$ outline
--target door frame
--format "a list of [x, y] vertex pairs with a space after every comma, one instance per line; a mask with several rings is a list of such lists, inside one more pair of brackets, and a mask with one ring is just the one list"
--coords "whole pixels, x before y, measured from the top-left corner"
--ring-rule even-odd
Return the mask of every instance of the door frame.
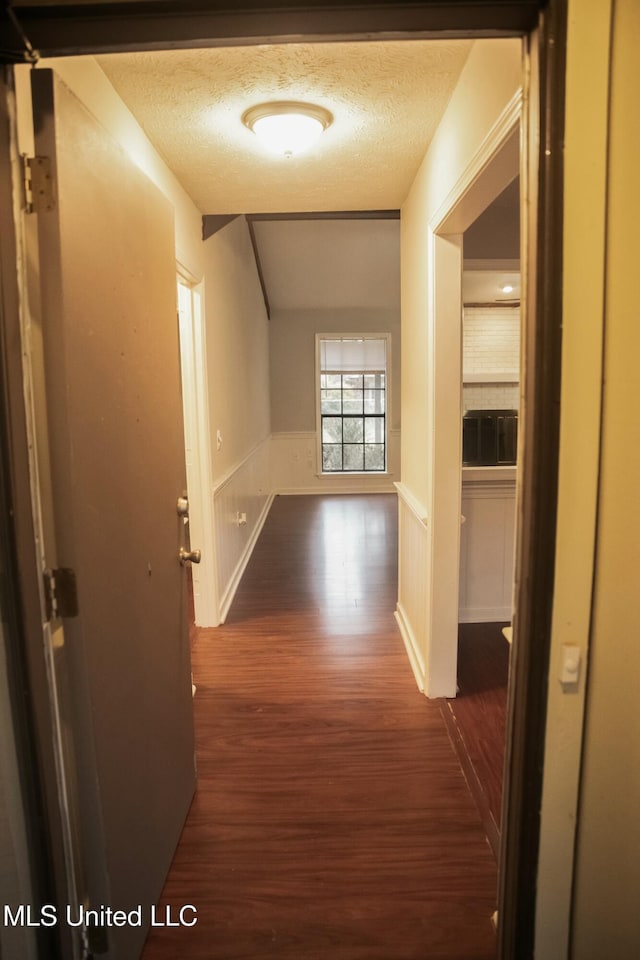
[[[525, 124], [527, 128], [525, 195], [530, 213], [522, 262], [529, 275], [526, 386], [528, 400], [522, 425], [527, 437], [520, 508], [515, 625], [518, 641], [510, 685], [500, 882], [498, 942], [500, 960], [524, 960], [532, 955], [544, 745], [544, 729], [551, 625], [559, 439], [562, 301], [562, 152], [567, 0], [551, 0], [544, 11], [542, 0], [516, 0], [488, 5], [482, 0], [413, 3], [354, 3], [343, 9], [313, 1], [302, 8], [293, 0], [282, 0], [275, 10], [254, 3], [237, 5], [233, 13], [224, 12], [224, 2], [210, 3], [205, 14], [201, 4], [153, 1], [143, 4], [78, 3], [59, 12], [46, 5], [20, 8], [10, 14], [9, 39], [1, 59], [6, 63], [34, 59], [34, 48], [48, 56], [194, 46], [303, 41], [434, 37], [525, 36], [528, 52]], [[40, 616], [42, 593], [38, 567], [29, 466], [29, 438], [23, 402], [24, 390], [20, 333], [20, 288], [15, 264], [19, 261], [15, 217], [8, 216], [0, 251], [2, 302], [8, 388], [3, 399], [9, 422], [13, 517], [16, 530], [16, 555], [22, 591], [22, 619], [29, 653], [31, 691], [43, 691], [46, 668], [41, 655], [42, 626]], [[46, 701], [33, 695], [33, 713], [44, 783], [56, 878], [60, 876], [62, 841], [55, 785], [55, 760]], [[0, 190], [11, 197], [17, 162], [12, 141], [10, 118], [12, 74], [5, 68], [1, 84], [3, 124], [0, 133]]]
[[228, 0], [122, 0], [117, 5], [107, 0], [77, 0], [63, 9], [44, 3], [35, 3], [4, 12], [1, 16], [6, 24], [3, 57], [20, 62], [38, 56], [47, 57], [157, 49], [296, 42], [419, 38], [512, 37], [526, 35], [537, 27], [539, 11], [546, 5], [543, 0], [421, 0], [405, 3], [388, 0], [354, 0], [344, 5], [318, 0], [281, 0], [275, 5], [258, 0], [237, 0], [231, 12]]
[[433, 416], [429, 432], [433, 438], [433, 473], [431, 511], [432, 544], [429, 593], [428, 655], [425, 667], [425, 694], [430, 697], [456, 697], [460, 550], [462, 450], [461, 437], [462, 409], [461, 383], [462, 379], [462, 280], [463, 258], [462, 235], [484, 210], [520, 172], [520, 132], [522, 112], [522, 92], [518, 91], [507, 105], [473, 158], [428, 225], [429, 261], [431, 268], [433, 350], [429, 353], [429, 377]]
[[[25, 697], [29, 715], [27, 719], [32, 739], [31, 774], [39, 789], [40, 864], [33, 868], [38, 875], [36, 910], [44, 903], [72, 903], [76, 901], [75, 868], [72, 856], [72, 817], [65, 798], [65, 774], [58, 719], [54, 705], [50, 703], [51, 635], [46, 619], [42, 569], [43, 530], [38, 490], [34, 482], [33, 408], [31, 375], [23, 353], [23, 327], [27, 324], [22, 273], [26, 270], [26, 253], [17, 226], [20, 216], [16, 184], [20, 182], [15, 137], [15, 106], [13, 72], [4, 65], [0, 70], [0, 195], [2, 210], [12, 212], [4, 217], [0, 237], [0, 282], [2, 389], [3, 418], [6, 422], [6, 447], [8, 482], [8, 515], [12, 558], [16, 576], [17, 621], [15, 642], [26, 673], [19, 692]], [[42, 956], [76, 956], [77, 941], [65, 924], [50, 931]]]
[[177, 279], [178, 288], [188, 289], [190, 300], [188, 321], [181, 314], [178, 290], [178, 305], [182, 379], [182, 397], [185, 426], [185, 446], [189, 435], [192, 446], [193, 464], [187, 463], [187, 481], [189, 505], [189, 531], [192, 548], [201, 548], [202, 556], [200, 564], [191, 568], [195, 621], [197, 627], [216, 627], [220, 624], [213, 516], [213, 501], [210, 494], [212, 477], [206, 356], [206, 333], [204, 319], [202, 283], [195, 280], [182, 265], [178, 264]]
[[560, 436], [563, 287], [563, 191], [567, 8], [566, 0], [555, 0], [541, 14], [538, 28], [526, 37], [523, 143], [521, 185], [521, 256], [522, 300], [527, 320], [524, 329], [524, 401], [519, 423], [524, 439], [519, 467], [520, 496], [518, 504], [513, 631], [518, 643], [512, 646], [508, 697], [499, 882], [498, 957], [502, 960], [533, 957], [535, 946], [536, 898], [539, 845], [556, 550], [556, 531]]

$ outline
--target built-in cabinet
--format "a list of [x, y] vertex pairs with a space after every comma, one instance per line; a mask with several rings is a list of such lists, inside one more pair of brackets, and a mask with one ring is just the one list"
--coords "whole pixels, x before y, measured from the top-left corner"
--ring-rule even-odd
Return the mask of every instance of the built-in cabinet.
[[[512, 616], [515, 534], [516, 466], [462, 467], [462, 483], [459, 606], [459, 622], [487, 622], [510, 621]], [[463, 370], [462, 399], [463, 415], [471, 411], [518, 411], [519, 405], [520, 304], [480, 302], [477, 296], [473, 305], [465, 305], [463, 319]], [[496, 276], [491, 280], [496, 289], [504, 278]], [[516, 286], [516, 274], [505, 278]], [[488, 290], [486, 273], [480, 280]]]
[[514, 564], [516, 467], [482, 467], [478, 468], [463, 468], [462, 483], [459, 600], [459, 622], [491, 622], [510, 621], [512, 613], [513, 577]]

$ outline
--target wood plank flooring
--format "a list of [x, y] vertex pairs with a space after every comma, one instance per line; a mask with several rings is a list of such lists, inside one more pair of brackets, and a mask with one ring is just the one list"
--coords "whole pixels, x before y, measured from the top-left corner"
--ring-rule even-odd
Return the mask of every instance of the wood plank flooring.
[[500, 632], [505, 623], [459, 624], [458, 649], [458, 696], [455, 700], [441, 701], [444, 717], [457, 750], [468, 781], [481, 813], [485, 829], [497, 859], [499, 852], [499, 837], [501, 813], [509, 664], [509, 644]]
[[195, 904], [199, 915], [196, 927], [152, 930], [143, 960], [460, 960], [494, 960], [495, 942], [491, 916], [496, 904], [496, 865], [437, 703], [426, 700], [417, 690], [393, 615], [396, 601], [397, 505], [395, 496], [277, 497], [224, 627], [198, 631], [193, 648], [199, 786], [164, 889], [162, 905]]

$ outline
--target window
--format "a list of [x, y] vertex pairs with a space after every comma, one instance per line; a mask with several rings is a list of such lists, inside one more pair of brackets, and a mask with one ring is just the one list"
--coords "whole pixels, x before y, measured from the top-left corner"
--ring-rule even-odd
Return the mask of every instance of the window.
[[387, 338], [375, 337], [318, 338], [320, 427], [322, 468], [324, 473], [353, 472], [384, 472], [386, 468], [386, 434]]

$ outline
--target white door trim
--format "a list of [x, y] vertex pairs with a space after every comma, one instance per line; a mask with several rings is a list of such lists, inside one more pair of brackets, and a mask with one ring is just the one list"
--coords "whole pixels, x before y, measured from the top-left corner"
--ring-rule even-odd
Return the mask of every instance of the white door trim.
[[183, 407], [187, 469], [190, 539], [192, 549], [200, 548], [202, 557], [200, 564], [192, 566], [195, 618], [196, 625], [202, 627], [219, 626], [215, 545], [213, 526], [213, 483], [211, 463], [205, 329], [203, 318], [202, 284], [190, 283], [179, 268], [178, 275], [179, 289], [186, 291], [182, 304], [179, 303], [179, 322], [181, 355]]
[[432, 501], [430, 505], [431, 551], [427, 637], [425, 694], [430, 697], [454, 697], [456, 693], [462, 451], [461, 443], [462, 261], [462, 234], [515, 177], [519, 171], [520, 141], [519, 128], [522, 109], [522, 92], [518, 91], [511, 99], [450, 192], [428, 223], [429, 263], [432, 297], [430, 341], [433, 345], [429, 362], [432, 421], [429, 432], [432, 439], [430, 455], [433, 470]]

